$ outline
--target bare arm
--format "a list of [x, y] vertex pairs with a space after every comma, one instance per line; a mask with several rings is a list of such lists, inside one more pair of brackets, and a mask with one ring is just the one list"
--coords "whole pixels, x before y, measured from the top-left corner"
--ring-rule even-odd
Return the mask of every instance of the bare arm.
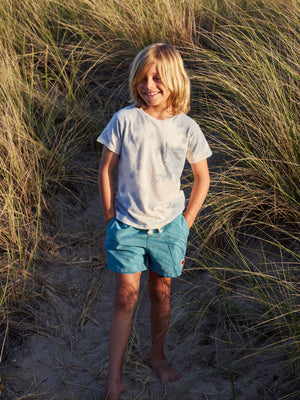
[[98, 177], [98, 187], [102, 205], [104, 216], [106, 226], [112, 218], [116, 215], [114, 198], [115, 198], [113, 177], [114, 175], [114, 171], [118, 163], [119, 155], [109, 150], [104, 146], [100, 163]]
[[210, 183], [210, 179], [208, 167], [206, 158], [205, 159], [197, 163], [191, 165], [194, 177], [194, 182], [191, 194], [188, 205], [184, 213], [184, 216], [190, 229], [194, 222], [194, 221], [204, 202], [207, 195]]

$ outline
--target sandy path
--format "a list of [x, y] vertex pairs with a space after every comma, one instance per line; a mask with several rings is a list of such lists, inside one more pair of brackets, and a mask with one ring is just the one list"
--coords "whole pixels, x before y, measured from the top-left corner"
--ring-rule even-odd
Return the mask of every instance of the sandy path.
[[[108, 336], [114, 286], [113, 276], [105, 267], [104, 237], [105, 232], [96, 185], [83, 187], [79, 194], [79, 201], [65, 192], [58, 193], [53, 203], [56, 208], [55, 228], [60, 234], [55, 246], [48, 253], [48, 260], [37, 267], [37, 275], [41, 288], [41, 300], [35, 312], [37, 332], [26, 334], [22, 343], [12, 350], [2, 370], [6, 387], [2, 395], [3, 399], [82, 400], [102, 399], [108, 360]], [[235, 399], [242, 400], [275, 399], [269, 389], [281, 373], [281, 368], [273, 357], [271, 361], [259, 356], [255, 359], [243, 358], [246, 354], [242, 338], [230, 327], [225, 325], [222, 305], [216, 301], [216, 293], [218, 289], [206, 273], [202, 272], [196, 276], [186, 273], [179, 279], [173, 281], [173, 310], [170, 332], [168, 336], [166, 349], [168, 360], [184, 375], [180, 381], [165, 387], [158, 381], [147, 363], [150, 339], [149, 308], [146, 286], [147, 273], [143, 274], [140, 297], [137, 307], [132, 334], [128, 348], [124, 373], [128, 388], [122, 399], [158, 400], [162, 399], [177, 400], [226, 400]], [[193, 279], [199, 279], [198, 290], [190, 292]], [[198, 318], [191, 318], [191, 314], [196, 314]], [[199, 326], [195, 334], [195, 322]], [[229, 332], [233, 345], [229, 342]]]

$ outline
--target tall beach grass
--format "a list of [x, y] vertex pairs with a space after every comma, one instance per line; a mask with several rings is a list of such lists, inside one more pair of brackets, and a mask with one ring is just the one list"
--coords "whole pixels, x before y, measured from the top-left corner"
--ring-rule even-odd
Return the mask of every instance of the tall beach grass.
[[[234, 12], [212, 13], [207, 23], [211, 28], [210, 34], [199, 26], [198, 36], [205, 46], [195, 48], [186, 58], [192, 69], [196, 97], [195, 116], [204, 130], [209, 133], [219, 160], [217, 168], [213, 168], [212, 186], [206, 206], [206, 211], [199, 220], [193, 243], [195, 268], [206, 269], [214, 276], [217, 287], [221, 290], [225, 315], [241, 334], [260, 338], [266, 345], [255, 348], [252, 342], [248, 342], [252, 354], [279, 349], [286, 354], [287, 368], [292, 375], [299, 367], [299, 223], [300, 219], [299, 164], [299, 106], [300, 102], [299, 79], [299, 17], [300, 11], [299, 4], [292, 2], [285, 3], [273, 1], [261, 3], [252, 2], [246, 11], [235, 3]], [[299, 389], [290, 390], [291, 398], [299, 396]], [[284, 397], [285, 392], [279, 390], [276, 396]]]

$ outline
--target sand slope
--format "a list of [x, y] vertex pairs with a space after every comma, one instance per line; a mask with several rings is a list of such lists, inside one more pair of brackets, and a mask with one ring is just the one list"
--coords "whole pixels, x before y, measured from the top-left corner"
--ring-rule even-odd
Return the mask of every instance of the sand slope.
[[[11, 350], [2, 369], [5, 382], [4, 399], [74, 400], [102, 399], [108, 362], [108, 338], [114, 288], [114, 275], [106, 269], [104, 245], [105, 231], [96, 183], [91, 186], [86, 184], [79, 188], [77, 198], [64, 191], [59, 192], [51, 202], [54, 211], [53, 228], [58, 234], [52, 246], [48, 246], [46, 260], [38, 265], [36, 273], [41, 297], [34, 311], [36, 328], [31, 332], [27, 332], [22, 342]], [[216, 293], [218, 289], [210, 276], [205, 271], [195, 274], [185, 273], [173, 282], [172, 306], [173, 310], [170, 331], [167, 339], [166, 350], [167, 358], [183, 375], [181, 380], [166, 387], [159, 382], [147, 362], [150, 342], [149, 303], [147, 292], [147, 273], [143, 273], [140, 297], [135, 315], [133, 332], [129, 343], [123, 375], [129, 388], [120, 399], [219, 400], [237, 399], [241, 400], [276, 399], [276, 381], [283, 378], [281, 359], [270, 353], [249, 357], [246, 348], [250, 340], [254, 347], [260, 347], [254, 337], [246, 339], [237, 332], [234, 326], [229, 326], [224, 318], [222, 304], [218, 303]], [[90, 154], [86, 159], [86, 163], [96, 167], [96, 154]], [[194, 278], [199, 280], [197, 293], [190, 291]]]

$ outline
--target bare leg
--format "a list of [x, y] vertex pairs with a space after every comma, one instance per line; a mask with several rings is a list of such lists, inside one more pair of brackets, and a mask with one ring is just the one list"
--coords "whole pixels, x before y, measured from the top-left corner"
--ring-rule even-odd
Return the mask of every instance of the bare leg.
[[134, 310], [139, 292], [140, 277], [141, 273], [129, 274], [120, 274], [116, 273], [116, 289], [115, 298], [110, 331], [110, 355], [108, 377], [104, 400], [118, 400], [121, 393], [125, 392], [126, 388], [122, 375], [122, 371], [125, 353], [132, 326], [132, 322]]
[[152, 346], [150, 356], [150, 365], [160, 380], [165, 384], [169, 382], [173, 382], [179, 380], [182, 375], [175, 370], [165, 361], [164, 348], [165, 340], [169, 325], [170, 315], [170, 302], [171, 278], [162, 277], [152, 271], [149, 271], [149, 293], [151, 304], [151, 310], [150, 314], [151, 322]]

